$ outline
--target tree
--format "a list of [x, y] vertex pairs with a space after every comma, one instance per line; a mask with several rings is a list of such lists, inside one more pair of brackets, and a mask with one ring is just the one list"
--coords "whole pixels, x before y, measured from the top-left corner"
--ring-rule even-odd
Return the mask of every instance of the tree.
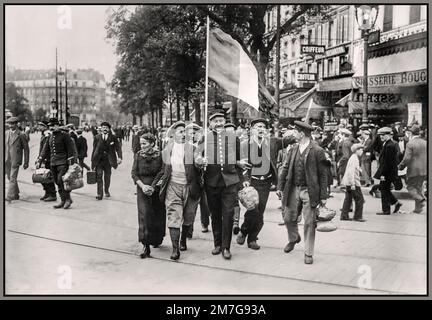
[[32, 113], [28, 106], [28, 102], [21, 92], [21, 90], [18, 86], [17, 88], [14, 83], [8, 82], [10, 83], [6, 83], [5, 100], [5, 104], [6, 108], [10, 110], [13, 116], [18, 117], [19, 121], [22, 122], [32, 121]]
[[40, 121], [42, 121], [47, 120], [46, 113], [46, 112], [43, 108], [40, 108], [36, 109], [33, 116], [35, 120]]

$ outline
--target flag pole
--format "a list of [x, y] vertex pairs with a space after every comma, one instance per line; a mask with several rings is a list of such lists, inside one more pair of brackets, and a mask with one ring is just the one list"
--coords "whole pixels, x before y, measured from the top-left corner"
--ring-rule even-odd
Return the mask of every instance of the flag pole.
[[206, 58], [205, 79], [205, 96], [204, 117], [204, 158], [207, 158], [207, 131], [208, 123], [207, 125], [208, 117], [208, 80], [209, 58], [209, 32], [210, 26], [209, 28], [210, 22], [208, 14], [206, 18], [207, 19], [206, 30]]

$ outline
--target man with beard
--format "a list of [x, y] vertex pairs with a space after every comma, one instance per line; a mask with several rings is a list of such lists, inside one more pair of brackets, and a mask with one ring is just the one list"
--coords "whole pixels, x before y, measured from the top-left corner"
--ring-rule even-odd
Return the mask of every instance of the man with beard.
[[325, 205], [327, 197], [327, 173], [325, 165], [326, 158], [324, 150], [311, 140], [311, 134], [313, 127], [306, 123], [301, 121], [295, 121], [296, 130], [295, 134], [298, 142], [287, 154], [287, 159], [283, 166], [279, 179], [277, 191], [278, 196], [283, 198], [283, 204], [285, 208], [285, 213], [284, 218], [288, 233], [289, 242], [283, 250], [287, 253], [293, 250], [295, 245], [301, 241], [298, 231], [298, 217], [303, 211], [304, 223], [305, 251], [304, 264], [312, 264], [313, 260], [317, 207], [320, 205]]
[[[55, 184], [56, 183], [52, 182], [50, 183], [42, 183], [43, 188], [45, 192], [44, 196], [39, 199], [42, 201], [48, 202], [53, 201], [57, 201]], [[51, 132], [48, 128], [48, 123], [44, 121], [38, 123], [38, 127], [41, 132], [41, 138], [40, 142], [39, 155], [40, 155], [46, 143], [48, 143], [50, 137], [52, 133]], [[47, 157], [47, 159], [45, 163], [44, 162], [45, 168], [50, 169], [50, 157]]]
[[231, 258], [230, 248], [232, 236], [233, 224], [234, 208], [237, 202], [237, 194], [239, 187], [239, 183], [243, 182], [243, 178], [240, 159], [240, 142], [235, 133], [228, 133], [224, 130], [225, 120], [224, 114], [220, 113], [215, 113], [209, 117], [209, 124], [210, 132], [206, 133], [207, 137], [207, 145], [202, 147], [206, 149], [206, 157], [204, 158], [202, 153], [197, 156], [196, 163], [201, 166], [205, 166], [204, 180], [204, 184], [211, 215], [211, 219], [214, 242], [214, 248], [211, 254], [216, 255], [222, 253], [223, 258], [227, 259]]
[[96, 200], [102, 200], [104, 190], [105, 192], [105, 197], [110, 197], [109, 189], [111, 180], [111, 168], [116, 169], [118, 165], [122, 163], [122, 153], [120, 144], [117, 138], [111, 133], [111, 125], [107, 122], [102, 122], [101, 124], [102, 132], [94, 138], [93, 147], [93, 151], [91, 159], [92, 163], [92, 169], [96, 171], [97, 183], [97, 193]]
[[61, 200], [60, 204], [53, 206], [56, 210], [61, 208], [68, 209], [73, 202], [70, 196], [70, 191], [66, 191], [64, 187], [64, 183], [62, 179], [63, 175], [68, 171], [69, 165], [76, 161], [72, 138], [68, 133], [64, 132], [60, 129], [59, 122], [57, 118], [52, 118], [49, 120], [48, 127], [52, 133], [49, 138], [48, 142], [44, 146], [37, 163], [36, 168], [40, 167], [41, 163], [49, 159], [52, 175], [53, 173], [54, 180], [58, 187], [58, 190]]
[[23, 162], [23, 155], [24, 159], [23, 169], [26, 170], [29, 164], [29, 151], [28, 140], [24, 134], [18, 129], [18, 118], [12, 117], [6, 121], [9, 125], [9, 130], [6, 131], [5, 136], [5, 172], [9, 181], [9, 186], [5, 200], [9, 202], [13, 200], [19, 200], [19, 189], [17, 180], [19, 168]]

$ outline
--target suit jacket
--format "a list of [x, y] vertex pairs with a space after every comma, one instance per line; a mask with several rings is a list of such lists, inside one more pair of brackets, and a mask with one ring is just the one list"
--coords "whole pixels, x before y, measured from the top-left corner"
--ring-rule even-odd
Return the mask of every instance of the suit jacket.
[[[328, 198], [327, 189], [327, 175], [326, 158], [324, 150], [313, 141], [312, 140], [304, 152], [306, 152], [305, 157], [305, 168], [307, 187], [310, 199], [310, 204], [312, 208], [316, 208], [319, 204], [321, 200], [325, 200]], [[287, 152], [287, 160], [283, 165], [279, 176], [278, 189], [279, 190], [283, 191], [283, 206], [287, 206], [287, 200], [290, 194], [295, 191], [294, 178], [295, 157], [298, 151], [299, 153], [299, 145], [297, 144]]]
[[263, 140], [262, 145], [262, 154], [261, 158], [258, 154], [258, 145], [254, 139], [250, 137], [250, 139], [242, 141], [240, 146], [241, 150], [241, 159], [247, 159], [249, 164], [250, 164], [254, 167], [244, 172], [244, 175], [247, 180], [250, 180], [252, 174], [258, 176], [266, 175], [267, 173], [272, 174], [272, 183], [276, 185], [278, 172], [277, 165], [277, 156], [279, 152], [283, 147], [283, 140], [279, 138], [267, 138]]
[[12, 167], [17, 167], [23, 164], [23, 155], [24, 157], [24, 164], [28, 166], [29, 162], [29, 150], [28, 141], [25, 135], [21, 131], [17, 129], [13, 133], [10, 129], [6, 131], [5, 140], [5, 159], [10, 161]]
[[88, 147], [86, 138], [82, 137], [84, 136], [78, 136], [76, 144], [78, 156], [79, 159], [86, 158], [87, 156]]
[[117, 155], [122, 160], [122, 151], [118, 139], [110, 132], [108, 132], [107, 142], [103, 140], [103, 134], [98, 134], [94, 139], [93, 146], [93, 150], [91, 160], [93, 169], [99, 164], [103, 158], [104, 153], [103, 149], [105, 143], [108, 144], [108, 159], [111, 166], [116, 169], [118, 165], [117, 160]]
[[[45, 144], [49, 143], [49, 139], [50, 135], [47, 136], [42, 133], [41, 140], [40, 139], [39, 156], [40, 156], [45, 146]], [[45, 162], [45, 166], [46, 168], [50, 168], [50, 156], [48, 156]]]
[[378, 163], [378, 168], [374, 176], [375, 179], [380, 179], [381, 175], [385, 177], [386, 181], [392, 182], [398, 180], [398, 167], [397, 169], [398, 161], [397, 159], [398, 155], [398, 148], [395, 142], [390, 139], [383, 146], [378, 160], [379, 164]]
[[50, 166], [57, 166], [67, 164], [69, 160], [76, 158], [76, 153], [74, 148], [74, 144], [73, 140], [69, 134], [61, 131], [57, 131], [52, 133], [49, 137], [48, 142], [44, 145], [41, 153], [39, 159], [41, 161], [50, 161]]
[[366, 139], [363, 144], [364, 146], [364, 151], [362, 157], [362, 161], [366, 161], [368, 162], [372, 161], [372, 154], [373, 152], [372, 147], [373, 143], [371, 138]]
[[[240, 139], [233, 133], [226, 133], [225, 131], [218, 133], [211, 131], [207, 133], [207, 154], [208, 164], [204, 173], [204, 183], [208, 186], [214, 187], [229, 186], [245, 181], [241, 170], [237, 165], [237, 163], [240, 159]], [[203, 156], [204, 146], [204, 138], [200, 142], [198, 152]]]
[[407, 178], [427, 175], [427, 142], [419, 137], [415, 137], [409, 141], [406, 146], [404, 158], [399, 165], [403, 170], [407, 166]]
[[[195, 146], [188, 142], [184, 143], [184, 155], [183, 162], [185, 166], [185, 171], [187, 182], [188, 187], [189, 185], [189, 191], [188, 196], [194, 199], [198, 199], [201, 194], [201, 171], [195, 166], [194, 162]], [[160, 193], [160, 199], [165, 200], [166, 190], [171, 178], [172, 170], [171, 159], [174, 143], [171, 139], [162, 152], [162, 157], [164, 165], [163, 169], [164, 173], [162, 177], [162, 183]]]
[[131, 144], [132, 146], [132, 150], [134, 154], [141, 150], [140, 141], [140, 136], [144, 133], [140, 131], [136, 134], [133, 134], [132, 136], [132, 140]]

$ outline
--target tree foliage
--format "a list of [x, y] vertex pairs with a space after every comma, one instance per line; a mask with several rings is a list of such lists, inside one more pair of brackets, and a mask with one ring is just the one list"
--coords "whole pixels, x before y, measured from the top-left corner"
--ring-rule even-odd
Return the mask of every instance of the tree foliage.
[[13, 116], [18, 117], [20, 122], [25, 121], [32, 121], [32, 113], [29, 108], [27, 99], [23, 95], [18, 87], [16, 87], [14, 83], [10, 82], [6, 83], [5, 90], [5, 105], [7, 109], [9, 109]]

